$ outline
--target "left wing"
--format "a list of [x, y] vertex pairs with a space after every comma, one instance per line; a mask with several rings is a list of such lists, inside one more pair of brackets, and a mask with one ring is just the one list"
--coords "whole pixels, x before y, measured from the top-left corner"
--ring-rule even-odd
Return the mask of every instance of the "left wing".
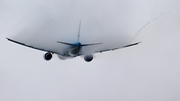
[[10, 41], [24, 46], [35, 49], [47, 52], [55, 53], [56, 54], [60, 54], [49, 50], [48, 50], [40, 48], [39, 48], [29, 45], [16, 41], [9, 38], [5, 38]]

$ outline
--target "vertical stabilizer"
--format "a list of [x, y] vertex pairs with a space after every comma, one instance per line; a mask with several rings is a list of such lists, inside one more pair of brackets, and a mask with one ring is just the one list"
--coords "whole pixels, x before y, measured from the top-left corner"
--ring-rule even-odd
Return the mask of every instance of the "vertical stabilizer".
[[78, 33], [77, 42], [81, 41], [80, 40], [80, 36], [81, 24], [81, 19], [79, 23], [79, 28]]

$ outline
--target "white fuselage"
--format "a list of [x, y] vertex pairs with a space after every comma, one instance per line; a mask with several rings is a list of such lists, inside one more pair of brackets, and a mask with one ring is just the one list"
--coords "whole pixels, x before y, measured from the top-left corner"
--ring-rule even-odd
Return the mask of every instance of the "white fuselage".
[[65, 55], [69, 57], [74, 57], [78, 56], [81, 51], [82, 47], [83, 46], [76, 46], [67, 50]]

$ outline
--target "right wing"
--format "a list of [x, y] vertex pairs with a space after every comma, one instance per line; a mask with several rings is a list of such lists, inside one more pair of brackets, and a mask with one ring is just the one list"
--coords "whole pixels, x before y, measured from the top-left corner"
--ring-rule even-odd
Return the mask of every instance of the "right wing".
[[108, 51], [113, 51], [118, 49], [125, 48], [132, 46], [137, 45], [142, 42], [139, 42], [135, 43], [127, 45], [124, 46], [111, 49], [107, 49], [94, 52], [96, 53], [100, 52], [100, 53]]

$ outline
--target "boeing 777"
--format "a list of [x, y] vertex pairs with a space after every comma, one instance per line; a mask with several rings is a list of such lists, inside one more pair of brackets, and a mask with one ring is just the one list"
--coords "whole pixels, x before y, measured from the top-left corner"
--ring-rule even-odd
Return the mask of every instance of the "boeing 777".
[[[64, 60], [70, 58], [74, 58], [78, 56], [84, 56], [84, 60], [87, 62], [89, 62], [93, 60], [93, 55], [92, 55], [93, 53], [87, 54], [82, 54], [84, 53], [82, 49], [83, 48], [88, 46], [92, 46], [104, 44], [102, 43], [95, 43], [85, 44], [81, 43], [79, 39], [80, 39], [80, 38], [81, 22], [80, 20], [79, 25], [78, 34], [77, 38], [77, 42], [75, 43], [64, 42], [57, 40], [56, 43], [58, 44], [62, 44], [68, 46], [68, 48], [63, 51], [63, 53], [58, 52], [57, 48], [56, 50], [52, 49], [47, 49], [33, 45], [26, 44], [22, 42], [9, 38], [7, 38], [9, 41], [25, 46], [35, 49], [39, 50], [44, 51], [46, 52], [44, 56], [44, 59], [48, 61], [52, 59], [52, 54], [57, 54], [59, 58], [59, 59]], [[114, 48], [110, 49], [100, 50], [95, 51], [94, 53], [95, 53], [101, 52], [100, 53], [107, 51], [114, 50], [122, 48], [124, 48], [136, 45], [140, 43], [141, 42], [137, 42], [137, 43], [130, 44], [119, 47]]]

